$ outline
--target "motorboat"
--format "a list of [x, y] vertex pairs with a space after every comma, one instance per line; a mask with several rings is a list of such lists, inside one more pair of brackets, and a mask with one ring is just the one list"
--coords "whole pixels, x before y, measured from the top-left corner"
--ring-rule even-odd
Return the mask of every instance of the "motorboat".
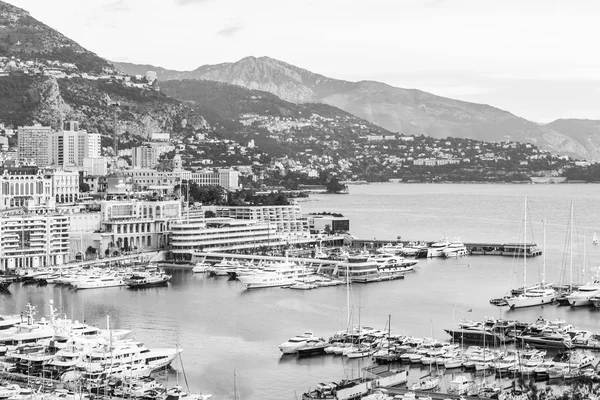
[[326, 348], [329, 347], [329, 343], [328, 343], [321, 339], [308, 339], [305, 344], [297, 348], [297, 356], [311, 356], [315, 355], [324, 354]]
[[428, 391], [434, 390], [437, 386], [438, 387], [441, 379], [440, 377], [427, 376], [420, 378], [418, 382], [413, 383], [411, 386], [411, 390]]
[[381, 273], [386, 274], [403, 273], [413, 271], [415, 266], [419, 261], [412, 259], [408, 260], [403, 257], [389, 254], [381, 254], [370, 257], [369, 260], [377, 262], [378, 266], [378, 271]]
[[197, 262], [192, 268], [192, 272], [195, 273], [206, 273], [210, 267], [210, 264], [201, 262]]
[[308, 276], [310, 273], [305, 266], [298, 265], [290, 262], [281, 262], [267, 267], [253, 275], [246, 275], [238, 277], [238, 280], [248, 289], [272, 287], [290, 286]]
[[467, 248], [461, 240], [457, 238], [449, 243], [447, 247], [442, 250], [442, 256], [446, 258], [463, 256], [468, 254]]
[[444, 253], [442, 252], [450, 245], [450, 241], [445, 237], [443, 237], [439, 242], [433, 243], [433, 244], [429, 246], [427, 253], [427, 258], [440, 257], [442, 257]]
[[285, 342], [280, 345], [279, 344], [279, 348], [283, 354], [292, 354], [296, 353], [299, 348], [307, 344], [308, 340], [317, 339], [311, 331], [307, 331], [301, 335], [293, 337], [289, 339]]
[[389, 243], [377, 249], [377, 253], [384, 254], [389, 254], [393, 255], [398, 254], [402, 252], [404, 247], [402, 243], [392, 244], [393, 243]]
[[463, 375], [458, 375], [450, 382], [450, 386], [448, 392], [453, 394], [460, 395], [465, 395], [470, 391], [474, 384], [474, 382]]
[[[566, 296], [566, 301], [567, 299], [569, 305], [573, 307], [586, 306], [592, 304], [591, 300], [592, 298], [600, 296], [600, 276], [596, 276], [594, 280], [589, 282], [584, 285], [579, 287], [577, 290]], [[599, 268], [599, 274], [600, 272], [600, 266]]]
[[405, 256], [414, 256], [418, 253], [422, 251], [427, 249], [428, 245], [424, 242], [410, 242], [405, 246], [404, 246], [402, 250], [402, 254]]
[[135, 274], [124, 280], [125, 284], [130, 288], [139, 288], [160, 286], [167, 285], [172, 276], [161, 272], [162, 273], [151, 273]]
[[166, 391], [166, 396], [165, 400], [208, 400], [212, 398], [212, 394], [191, 394], [183, 391], [182, 386], [176, 386]]

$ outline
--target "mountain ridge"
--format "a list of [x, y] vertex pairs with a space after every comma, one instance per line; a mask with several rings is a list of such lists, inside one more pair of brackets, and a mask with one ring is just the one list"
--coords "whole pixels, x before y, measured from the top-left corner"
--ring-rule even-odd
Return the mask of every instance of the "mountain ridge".
[[[531, 143], [548, 150], [578, 158], [600, 160], [600, 145], [581, 140], [578, 134], [572, 137], [569, 129], [554, 130], [551, 124], [541, 125], [491, 105], [447, 98], [416, 89], [403, 89], [382, 82], [367, 80], [353, 82], [331, 78], [266, 56], [259, 57], [249, 56], [235, 62], [204, 65], [190, 71], [173, 71], [164, 69], [157, 77], [161, 80], [180, 80], [184, 79], [213, 80], [272, 93], [284, 100], [296, 103], [324, 103], [341, 109], [390, 131], [413, 135], [423, 134], [439, 138], [449, 136], [491, 141], [512, 140]], [[136, 68], [136, 64], [115, 62], [115, 67], [129, 73]]]

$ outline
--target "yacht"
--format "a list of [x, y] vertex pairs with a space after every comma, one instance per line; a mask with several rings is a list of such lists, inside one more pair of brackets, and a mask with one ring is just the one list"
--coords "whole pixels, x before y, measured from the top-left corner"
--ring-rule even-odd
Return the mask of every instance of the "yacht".
[[210, 267], [210, 264], [207, 263], [197, 262], [192, 269], [192, 272], [195, 273], [206, 273]]
[[454, 239], [456, 240], [451, 241], [447, 247], [442, 250], [442, 256], [446, 258], [462, 256], [467, 255], [467, 249], [463, 242], [459, 239]]
[[398, 254], [402, 252], [404, 247], [402, 243], [395, 244], [389, 243], [377, 249], [377, 253], [384, 254], [389, 254], [393, 255]]
[[76, 290], [87, 289], [101, 288], [114, 287], [124, 286], [126, 285], [122, 277], [114, 275], [107, 276], [91, 276], [86, 279], [79, 280], [72, 283], [72, 285]]
[[263, 270], [251, 275], [243, 275], [238, 277], [238, 279], [247, 289], [273, 287], [290, 286], [298, 281], [303, 279], [310, 274], [306, 269], [306, 267], [289, 262], [282, 262], [264, 268]]
[[177, 356], [182, 350], [180, 349], [161, 348], [157, 349], [147, 349], [142, 343], [130, 341], [124, 341], [113, 344], [100, 347], [85, 355], [83, 360], [83, 364], [88, 371], [95, 371], [104, 370], [109, 367], [124, 364], [134, 364], [139, 362], [149, 367], [153, 371], [159, 370], [168, 366]]
[[370, 257], [369, 260], [376, 261], [378, 264], [378, 269], [380, 273], [402, 273], [412, 271], [414, 270], [414, 266], [419, 262], [413, 259], [408, 260], [402, 257], [389, 254], [381, 254], [374, 256]]
[[135, 274], [124, 280], [125, 284], [130, 288], [136, 288], [151, 287], [167, 285], [172, 276], [161, 272], [162, 273], [149, 273]]
[[283, 354], [292, 354], [296, 353], [299, 348], [307, 344], [308, 341], [311, 340], [318, 339], [314, 336], [313, 332], [307, 331], [301, 335], [290, 338], [289, 340], [279, 345], [279, 348]]
[[600, 296], [600, 278], [596, 277], [594, 280], [584, 285], [579, 287], [577, 290], [566, 296], [568, 303], [571, 307], [586, 306], [592, 304], [591, 299], [595, 297]]
[[444, 237], [438, 242], [434, 243], [430, 246], [429, 247], [427, 253], [427, 258], [438, 257], [442, 257], [444, 249], [446, 249], [450, 244], [450, 243], [446, 237]]
[[590, 301], [594, 307], [599, 308], [600, 308], [600, 293], [597, 294], [590, 298]]
[[550, 304], [557, 298], [557, 294], [555, 290], [547, 286], [545, 287], [541, 287], [527, 291], [526, 289], [522, 294], [510, 297], [504, 299], [507, 305], [512, 309], [528, 307], [541, 305]]
[[359, 281], [364, 282], [379, 279], [381, 275], [378, 268], [379, 264], [368, 255], [364, 254], [360, 255], [352, 255], [348, 257], [346, 262], [338, 267], [338, 277], [346, 280], [352, 282], [357, 282]]
[[426, 250], [427, 250], [427, 244], [423, 242], [409, 242], [402, 250], [402, 254], [406, 256], [414, 256], [421, 251]]

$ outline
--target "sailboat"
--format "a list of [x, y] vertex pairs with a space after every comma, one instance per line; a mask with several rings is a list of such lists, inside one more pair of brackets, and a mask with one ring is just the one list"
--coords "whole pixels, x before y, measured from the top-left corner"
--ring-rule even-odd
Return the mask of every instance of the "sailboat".
[[599, 241], [598, 236], [596, 231], [594, 231], [592, 241], [593, 244], [598, 244]]
[[541, 284], [537, 287], [528, 289], [526, 280], [527, 276], [527, 257], [525, 253], [526, 251], [527, 229], [527, 196], [525, 196], [524, 213], [524, 239], [523, 244], [524, 248], [523, 261], [523, 291], [521, 294], [512, 296], [505, 299], [508, 306], [512, 309], [528, 307], [542, 305], [552, 303], [557, 296], [557, 292], [545, 283], [546, 250], [545, 246], [546, 236], [546, 222], [544, 219], [544, 247], [543, 256], [544, 260], [543, 265], [543, 270]]

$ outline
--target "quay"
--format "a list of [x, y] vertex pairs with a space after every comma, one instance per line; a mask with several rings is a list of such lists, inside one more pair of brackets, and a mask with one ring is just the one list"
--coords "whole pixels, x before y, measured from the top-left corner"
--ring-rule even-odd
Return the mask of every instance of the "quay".
[[[542, 252], [535, 243], [470, 243], [464, 242], [468, 255], [490, 255], [513, 256], [522, 256], [524, 249], [527, 257], [538, 256], [542, 254]], [[437, 242], [431, 240], [411, 241], [401, 240], [353, 239], [351, 246], [358, 249], [377, 249], [389, 244], [406, 246], [410, 243], [425, 243], [428, 247]]]
[[[463, 399], [467, 396], [457, 394], [436, 392], [428, 391], [414, 390], [410, 390], [406, 388], [390, 387], [386, 387], [385, 389], [389, 395], [398, 395], [402, 396], [409, 392], [415, 393], [418, 398], [426, 397], [436, 400], [452, 399], [453, 400]], [[484, 400], [484, 398], [475, 396], [468, 396], [468, 400]]]

